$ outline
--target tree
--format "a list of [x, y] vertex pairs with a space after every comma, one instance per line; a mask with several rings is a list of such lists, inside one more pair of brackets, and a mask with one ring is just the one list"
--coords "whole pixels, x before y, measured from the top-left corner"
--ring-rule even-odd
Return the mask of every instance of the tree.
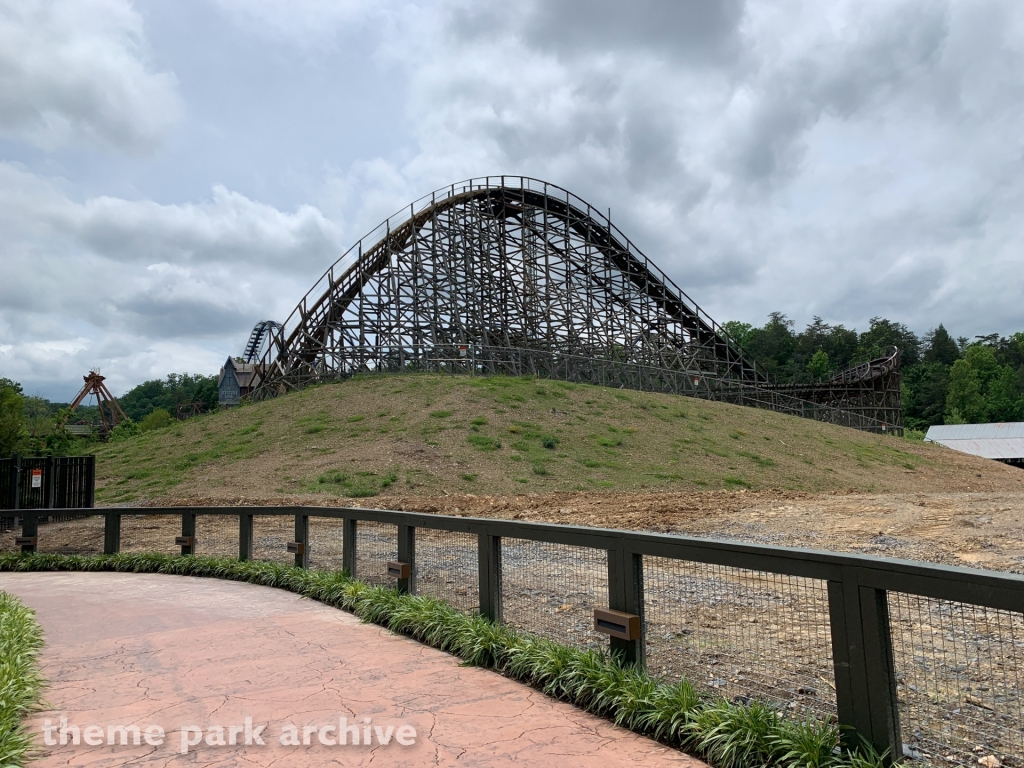
[[754, 328], [749, 331], [744, 347], [770, 374], [783, 381], [792, 380], [791, 360], [796, 345], [792, 330], [793, 322], [780, 312], [774, 312], [769, 315], [769, 320], [763, 328]]
[[141, 434], [141, 427], [128, 416], [112, 428], [108, 436], [109, 442], [119, 442]]
[[827, 377], [831, 371], [828, 354], [819, 348], [813, 355], [807, 366], [807, 371], [814, 381], [821, 381]]
[[157, 409], [162, 409], [173, 415], [177, 413], [178, 406], [201, 401], [204, 410], [216, 410], [218, 397], [216, 376], [208, 376], [172, 373], [167, 376], [166, 380], [150, 380], [131, 389], [118, 399], [125, 414], [137, 422], [141, 422], [148, 414]]
[[861, 334], [858, 347], [857, 357], [861, 362], [885, 356], [891, 352], [892, 347], [897, 347], [901, 353], [901, 362], [904, 367], [911, 366], [917, 363], [919, 358], [920, 342], [917, 336], [903, 324], [894, 322], [880, 317], [876, 317], [869, 320], [870, 325], [869, 330]]
[[1017, 373], [1010, 365], [999, 367], [999, 373], [991, 380], [985, 393], [987, 417], [988, 421], [1003, 422], [1015, 421], [1023, 417], [1022, 408], [1024, 401], [1018, 394], [1017, 385]]
[[946, 423], [981, 423], [985, 421], [986, 415], [986, 404], [981, 392], [981, 385], [977, 372], [966, 359], [956, 360], [951, 368], [946, 405]]
[[960, 349], [941, 323], [936, 328], [928, 332], [925, 336], [925, 349], [923, 357], [925, 363], [941, 363], [950, 367], [960, 357]]
[[930, 426], [944, 423], [949, 385], [950, 367], [940, 362], [921, 363], [903, 370], [902, 397], [906, 425], [912, 429], [925, 430]]
[[28, 436], [24, 421], [24, 398], [20, 384], [9, 379], [0, 378], [0, 457], [9, 457], [20, 449]]
[[[795, 336], [795, 349], [793, 355], [793, 384], [824, 379], [834, 371], [847, 368], [855, 355], [858, 344], [857, 332], [840, 325], [833, 326], [826, 323], [818, 316], [814, 316], [811, 323], [800, 333]], [[811, 362], [819, 351], [826, 355], [829, 369], [813, 374], [810, 368]]]
[[941, 323], [926, 333], [921, 340], [904, 324], [879, 317], [871, 318], [869, 330], [859, 334], [840, 325], [832, 326], [816, 315], [801, 333], [793, 333], [793, 323], [781, 312], [772, 312], [763, 328], [737, 322], [725, 323], [726, 330], [746, 351], [781, 384], [800, 384], [818, 382], [857, 363], [888, 355], [894, 346], [901, 350], [901, 389], [905, 426], [922, 430], [936, 424], [1024, 420], [1024, 331], [1004, 337], [997, 334], [978, 335], [973, 342], [964, 337], [954, 339]]
[[1009, 360], [1007, 361], [1018, 366], [1024, 365], [1024, 332], [1019, 332], [1014, 334], [1006, 340]]
[[982, 392], [987, 392], [992, 381], [999, 376], [1001, 370], [993, 348], [979, 344], [972, 344], [965, 350], [963, 358], [977, 374]]
[[728, 321], [722, 326], [728, 335], [741, 346], [745, 346], [750, 333], [753, 329], [753, 325], [737, 321]]
[[173, 420], [168, 412], [161, 408], [151, 412], [143, 419], [139, 425], [142, 431], [150, 431], [167, 427], [171, 424]]

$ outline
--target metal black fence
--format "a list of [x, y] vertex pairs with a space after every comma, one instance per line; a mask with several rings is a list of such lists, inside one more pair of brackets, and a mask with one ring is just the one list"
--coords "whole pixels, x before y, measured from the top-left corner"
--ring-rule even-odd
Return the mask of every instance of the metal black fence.
[[[0, 459], [0, 515], [0, 530], [12, 529], [19, 510], [34, 509], [71, 509], [90, 508], [94, 506], [95, 471], [95, 456], [61, 457], [25, 457], [16, 454], [13, 458]], [[66, 518], [67, 515], [49, 515], [46, 519]]]
[[637, 532], [375, 510], [306, 507], [234, 508], [112, 509], [40, 528], [33, 510], [25, 513], [22, 537], [0, 533], [0, 548], [72, 553], [169, 552], [228, 555], [348, 571], [363, 580], [444, 599], [453, 605], [577, 647], [603, 647], [672, 681], [685, 676], [699, 688], [735, 700], [767, 700], [792, 717], [833, 717], [880, 748], [936, 765], [975, 765], [980, 757], [994, 755], [1008, 768], [1024, 768], [1024, 576], [881, 558]]

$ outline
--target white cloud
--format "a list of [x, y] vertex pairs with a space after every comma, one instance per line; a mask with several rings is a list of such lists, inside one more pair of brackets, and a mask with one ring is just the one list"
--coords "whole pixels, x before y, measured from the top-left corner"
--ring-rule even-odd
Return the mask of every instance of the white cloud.
[[[16, 339], [0, 356], [2, 374], [32, 382], [52, 380], [77, 381], [78, 369], [102, 364], [115, 371], [115, 382], [162, 365], [165, 372], [176, 370], [194, 353], [189, 370], [240, 351], [250, 328], [258, 319], [284, 319], [321, 270], [340, 254], [338, 229], [316, 209], [306, 205], [288, 214], [217, 185], [210, 200], [196, 204], [168, 205], [103, 197], [81, 203], [71, 200], [56, 182], [0, 162], [0, 226], [6, 234], [0, 245], [0, 339]], [[158, 364], [157, 349], [174, 350], [174, 356]]]
[[154, 71], [147, 64], [141, 17], [126, 0], [1, 0], [0, 5], [0, 134], [22, 139], [47, 150], [83, 142], [98, 143], [132, 153], [151, 152], [182, 113], [174, 74]]

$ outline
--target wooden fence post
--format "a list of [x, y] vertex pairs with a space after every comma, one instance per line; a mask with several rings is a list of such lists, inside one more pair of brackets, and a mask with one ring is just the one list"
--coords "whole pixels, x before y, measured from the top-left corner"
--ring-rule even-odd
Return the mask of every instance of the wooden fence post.
[[502, 619], [502, 574], [501, 537], [488, 534], [478, 534], [478, 543], [479, 608], [481, 615], [496, 623], [500, 623]]
[[896, 695], [896, 685], [887, 594], [885, 590], [859, 585], [856, 568], [842, 567], [842, 581], [828, 581], [829, 610], [836, 689], [837, 712], [844, 745], [849, 748], [865, 741], [881, 754], [887, 753], [887, 762], [892, 763], [902, 759], [902, 744]]

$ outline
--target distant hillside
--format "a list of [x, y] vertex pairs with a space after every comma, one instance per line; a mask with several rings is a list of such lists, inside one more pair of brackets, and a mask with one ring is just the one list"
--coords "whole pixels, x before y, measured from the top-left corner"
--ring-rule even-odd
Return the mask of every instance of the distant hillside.
[[1021, 470], [961, 455], [934, 445], [866, 433], [769, 412], [720, 403], [536, 379], [448, 377], [416, 374], [364, 377], [312, 388], [265, 402], [202, 416], [98, 449], [98, 502], [108, 505], [170, 497], [263, 498], [309, 494], [311, 503], [325, 496], [359, 498], [375, 495], [506, 494], [546, 491], [776, 489], [812, 491], [920, 491], [1020, 489]]

